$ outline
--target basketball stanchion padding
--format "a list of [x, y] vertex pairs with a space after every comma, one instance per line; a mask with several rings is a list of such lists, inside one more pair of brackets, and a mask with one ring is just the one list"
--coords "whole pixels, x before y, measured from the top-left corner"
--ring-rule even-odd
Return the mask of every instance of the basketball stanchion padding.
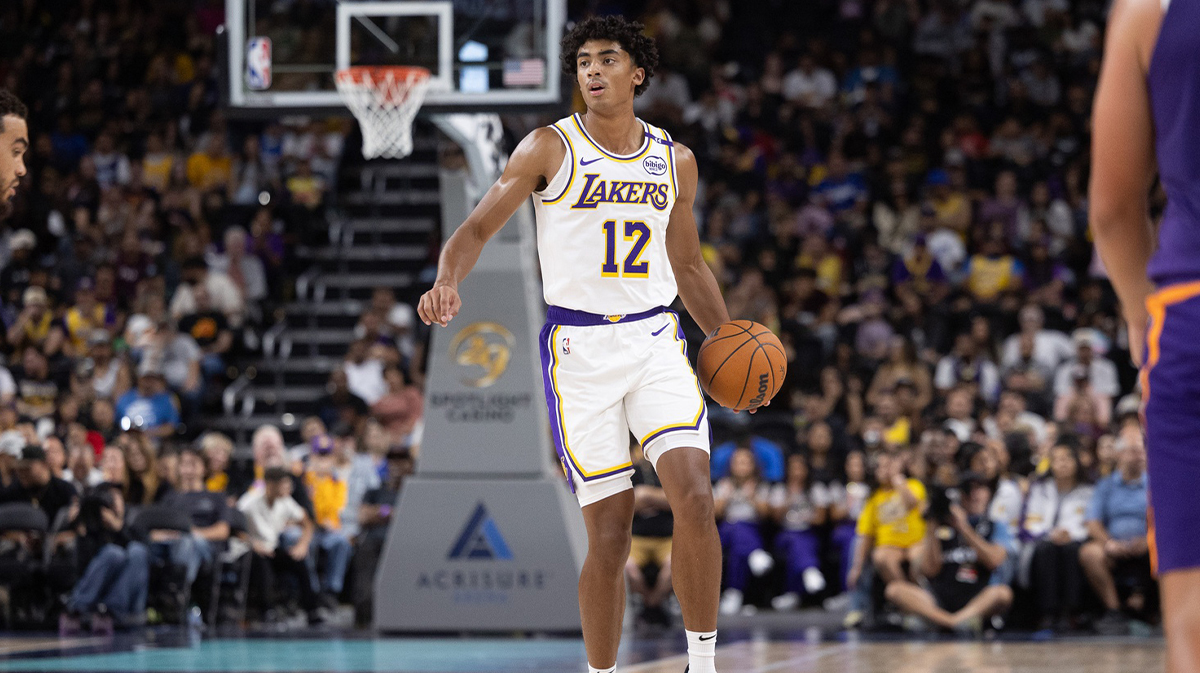
[[412, 123], [425, 97], [431, 74], [427, 68], [411, 66], [358, 66], [339, 70], [336, 75], [337, 88], [344, 102], [358, 120], [363, 136], [362, 151], [364, 158], [404, 158], [413, 151]]

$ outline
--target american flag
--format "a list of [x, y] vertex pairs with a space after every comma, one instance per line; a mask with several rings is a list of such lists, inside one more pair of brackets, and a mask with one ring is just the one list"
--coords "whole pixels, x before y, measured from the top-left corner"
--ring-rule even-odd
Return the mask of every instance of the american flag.
[[502, 83], [506, 87], [529, 86], [540, 86], [544, 83], [545, 73], [545, 64], [543, 59], [536, 58], [528, 59], [506, 59], [504, 62]]

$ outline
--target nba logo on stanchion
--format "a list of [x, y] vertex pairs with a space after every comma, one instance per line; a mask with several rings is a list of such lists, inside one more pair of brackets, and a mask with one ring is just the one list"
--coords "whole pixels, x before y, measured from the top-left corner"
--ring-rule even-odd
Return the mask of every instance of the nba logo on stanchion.
[[448, 555], [449, 560], [475, 559], [480, 560], [511, 560], [513, 555], [507, 543], [483, 503], [480, 501]]
[[265, 90], [271, 86], [272, 74], [272, 48], [270, 38], [262, 37], [256, 37], [249, 40], [247, 47], [246, 70], [246, 87], [251, 90]]

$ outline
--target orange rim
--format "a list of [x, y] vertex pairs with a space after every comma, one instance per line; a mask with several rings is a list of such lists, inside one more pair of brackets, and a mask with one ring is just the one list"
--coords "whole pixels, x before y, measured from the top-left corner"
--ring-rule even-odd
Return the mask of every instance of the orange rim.
[[337, 71], [337, 79], [357, 83], [364, 83], [371, 85], [387, 79], [387, 75], [391, 74], [394, 81], [406, 81], [411, 78], [420, 79], [427, 79], [432, 75], [428, 68], [417, 66], [355, 66]]

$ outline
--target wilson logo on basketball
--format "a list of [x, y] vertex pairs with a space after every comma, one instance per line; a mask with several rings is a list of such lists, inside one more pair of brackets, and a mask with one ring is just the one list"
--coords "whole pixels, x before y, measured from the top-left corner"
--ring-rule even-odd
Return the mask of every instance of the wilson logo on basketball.
[[765, 373], [759, 376], [758, 388], [756, 396], [749, 401], [749, 405], [751, 408], [756, 407], [762, 404], [770, 387], [770, 373]]
[[666, 161], [660, 157], [654, 156], [649, 156], [644, 159], [643, 166], [648, 173], [652, 175], [664, 175], [667, 171], [668, 167]]

